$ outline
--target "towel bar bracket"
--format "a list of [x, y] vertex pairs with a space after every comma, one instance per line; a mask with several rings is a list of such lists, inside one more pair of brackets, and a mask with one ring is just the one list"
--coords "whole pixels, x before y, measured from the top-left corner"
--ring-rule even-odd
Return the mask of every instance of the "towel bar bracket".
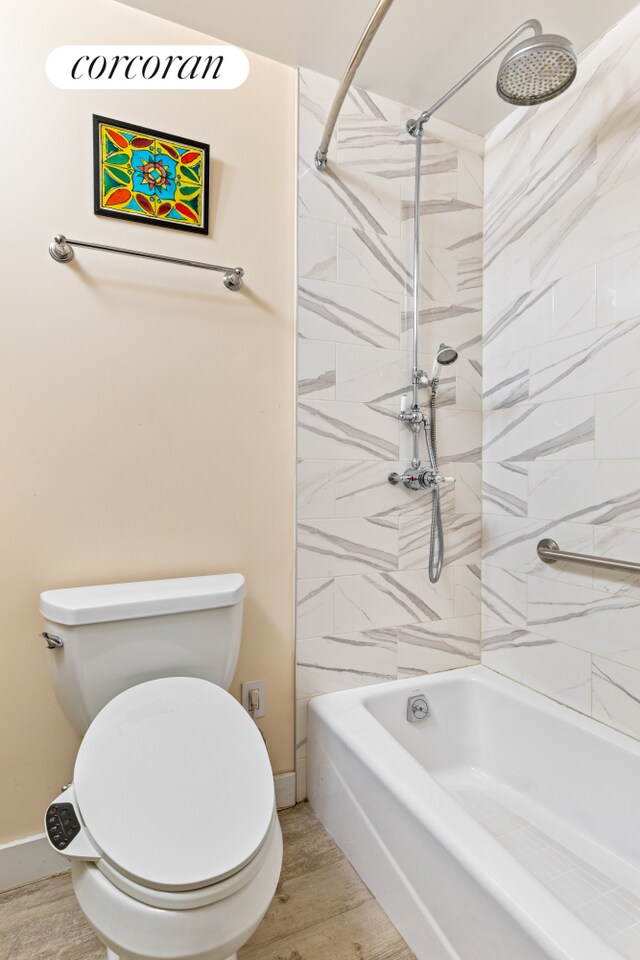
[[61, 235], [56, 235], [56, 236], [49, 246], [49, 252], [52, 258], [58, 262], [67, 263], [73, 260], [75, 255], [73, 247], [68, 244], [65, 237]]

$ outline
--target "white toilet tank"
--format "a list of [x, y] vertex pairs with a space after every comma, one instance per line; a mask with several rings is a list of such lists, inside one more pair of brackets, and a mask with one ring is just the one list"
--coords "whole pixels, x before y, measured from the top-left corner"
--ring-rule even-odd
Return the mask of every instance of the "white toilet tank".
[[172, 676], [198, 677], [228, 689], [236, 667], [240, 645], [245, 581], [241, 574], [221, 575], [62, 589], [43, 592], [40, 598], [40, 611], [44, 618], [44, 634], [52, 648], [48, 652], [52, 681], [57, 698], [71, 724], [82, 735], [103, 706], [125, 689], [148, 680]]

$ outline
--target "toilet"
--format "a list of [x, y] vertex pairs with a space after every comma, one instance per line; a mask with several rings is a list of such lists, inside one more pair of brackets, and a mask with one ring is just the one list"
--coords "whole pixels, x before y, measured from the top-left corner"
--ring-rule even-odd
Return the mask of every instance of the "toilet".
[[73, 888], [81, 910], [106, 947], [109, 960], [232, 960], [260, 923], [276, 890], [282, 861], [282, 837], [276, 812], [272, 771], [261, 734], [245, 709], [228, 693], [239, 653], [245, 583], [241, 574], [222, 575], [52, 590], [41, 594], [40, 603], [53, 686], [63, 711], [82, 738], [71, 784], [46, 808], [45, 829], [51, 846], [70, 861]]

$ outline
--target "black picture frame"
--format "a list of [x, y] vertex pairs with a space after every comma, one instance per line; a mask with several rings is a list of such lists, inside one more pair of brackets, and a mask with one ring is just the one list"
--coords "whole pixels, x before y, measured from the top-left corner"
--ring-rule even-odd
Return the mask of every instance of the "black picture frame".
[[[93, 119], [93, 165], [94, 215], [101, 216], [183, 231], [193, 234], [209, 235], [209, 191], [210, 169], [210, 145], [194, 139], [179, 136], [144, 126], [94, 114]], [[201, 151], [203, 155], [201, 181], [202, 185], [201, 200], [201, 223], [181, 222], [133, 212], [127, 212], [121, 209], [107, 209], [102, 203], [102, 174], [101, 129], [103, 125], [163, 141], [171, 146], [175, 144], [179, 146]]]

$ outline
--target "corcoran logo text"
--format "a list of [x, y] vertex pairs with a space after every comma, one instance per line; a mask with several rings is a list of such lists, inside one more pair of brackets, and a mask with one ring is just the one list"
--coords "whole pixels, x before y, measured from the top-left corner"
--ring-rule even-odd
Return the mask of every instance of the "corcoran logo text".
[[65, 89], [234, 89], [243, 84], [249, 74], [249, 64], [246, 54], [239, 48], [228, 45], [191, 45], [187, 46], [167, 45], [153, 46], [139, 45], [69, 45], [58, 47], [50, 53], [46, 62], [46, 72], [49, 79], [55, 86]]

